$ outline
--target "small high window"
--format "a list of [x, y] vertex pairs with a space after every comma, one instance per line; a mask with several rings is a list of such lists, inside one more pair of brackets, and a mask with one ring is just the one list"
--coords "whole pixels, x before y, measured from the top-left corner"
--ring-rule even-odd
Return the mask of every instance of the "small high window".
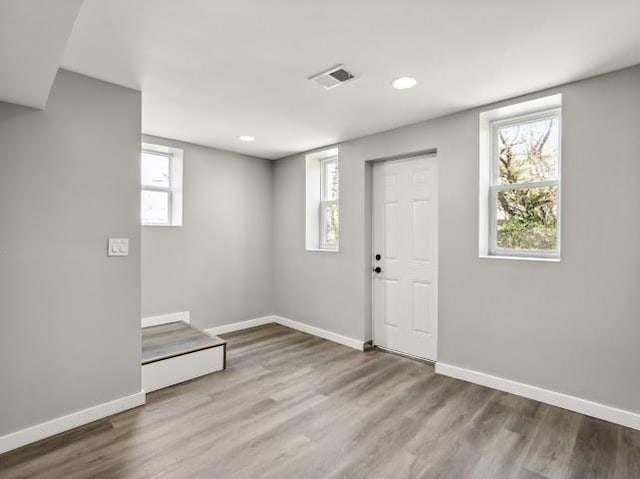
[[182, 226], [182, 150], [155, 145], [144, 144], [141, 156], [141, 219], [142, 225], [151, 226]]
[[307, 155], [306, 160], [306, 246], [307, 250], [338, 251], [339, 247], [339, 168], [338, 151], [336, 148]]
[[338, 245], [339, 222], [338, 207], [338, 194], [339, 190], [338, 165], [337, 157], [332, 157], [321, 160], [321, 184], [320, 215], [320, 245], [322, 249], [337, 249]]

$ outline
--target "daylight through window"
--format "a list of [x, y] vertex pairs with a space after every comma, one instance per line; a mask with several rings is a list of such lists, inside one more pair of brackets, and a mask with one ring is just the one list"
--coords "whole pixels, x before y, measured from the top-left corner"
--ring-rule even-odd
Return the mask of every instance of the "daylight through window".
[[314, 251], [339, 252], [340, 225], [339, 198], [339, 157], [337, 147], [317, 152], [306, 155], [306, 228], [305, 243], [307, 251]]
[[322, 249], [336, 249], [338, 244], [339, 226], [338, 203], [339, 182], [337, 157], [321, 160], [321, 184], [320, 189], [321, 193], [320, 206], [320, 244]]
[[494, 255], [559, 257], [560, 187], [560, 110], [493, 122], [491, 126], [492, 140], [490, 189], [489, 193], [490, 227], [489, 252]]
[[141, 156], [141, 221], [143, 225], [156, 226], [178, 226], [182, 224], [182, 202], [181, 198], [182, 170], [181, 164], [182, 156], [167, 148], [166, 151], [159, 151], [143, 148]]

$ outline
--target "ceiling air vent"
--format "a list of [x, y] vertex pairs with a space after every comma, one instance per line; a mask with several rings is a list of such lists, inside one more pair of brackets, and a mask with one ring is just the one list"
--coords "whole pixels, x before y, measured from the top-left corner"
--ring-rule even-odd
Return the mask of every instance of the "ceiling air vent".
[[310, 77], [309, 80], [314, 81], [323, 87], [328, 90], [336, 87], [340, 85], [356, 78], [355, 75], [347, 70], [344, 65], [338, 65], [322, 73]]

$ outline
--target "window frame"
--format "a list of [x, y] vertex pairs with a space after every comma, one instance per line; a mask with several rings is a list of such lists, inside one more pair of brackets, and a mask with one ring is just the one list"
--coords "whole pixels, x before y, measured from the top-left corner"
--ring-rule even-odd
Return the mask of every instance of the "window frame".
[[172, 154], [153, 150], [144, 147], [141, 152], [141, 169], [142, 167], [142, 155], [146, 153], [151, 155], [160, 156], [165, 156], [168, 160], [168, 186], [162, 186], [144, 185], [141, 178], [141, 199], [143, 191], [151, 191], [168, 193], [168, 211], [167, 222], [153, 222], [145, 221], [141, 213], [141, 226], [173, 226], [173, 182], [173, 163], [174, 159]]
[[[339, 249], [340, 230], [338, 225], [338, 237], [335, 244], [328, 243], [325, 235], [327, 223], [326, 212], [326, 207], [333, 205], [338, 209], [338, 218], [339, 216], [340, 181], [339, 164], [339, 159], [337, 155], [333, 155], [320, 160], [320, 182], [319, 219], [319, 243], [320, 249], [324, 250], [335, 251]], [[328, 200], [326, 196], [328, 180], [328, 164], [334, 163], [336, 168], [336, 173], [338, 177], [338, 187], [335, 200]]]
[[[561, 208], [562, 134], [562, 107], [555, 107], [547, 110], [513, 116], [503, 119], [494, 120], [489, 122], [490, 134], [490, 157], [489, 165], [490, 169], [488, 190], [489, 224], [488, 253], [490, 257], [509, 257], [521, 259], [542, 259], [559, 260], [561, 253]], [[557, 204], [556, 249], [552, 251], [498, 248], [497, 243], [497, 196], [500, 191], [510, 190], [543, 188], [546, 187], [557, 187]], [[553, 119], [557, 120], [558, 126], [558, 162], [556, 179], [543, 181], [508, 184], [500, 184], [499, 179], [499, 149], [498, 131], [502, 128], [520, 124]]]

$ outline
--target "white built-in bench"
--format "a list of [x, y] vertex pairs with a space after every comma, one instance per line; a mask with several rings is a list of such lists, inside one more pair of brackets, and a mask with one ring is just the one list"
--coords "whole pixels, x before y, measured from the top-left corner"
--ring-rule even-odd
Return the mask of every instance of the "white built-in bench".
[[226, 369], [226, 341], [192, 327], [188, 324], [181, 321], [142, 328], [142, 385], [145, 392], [153, 391], [207, 374]]

